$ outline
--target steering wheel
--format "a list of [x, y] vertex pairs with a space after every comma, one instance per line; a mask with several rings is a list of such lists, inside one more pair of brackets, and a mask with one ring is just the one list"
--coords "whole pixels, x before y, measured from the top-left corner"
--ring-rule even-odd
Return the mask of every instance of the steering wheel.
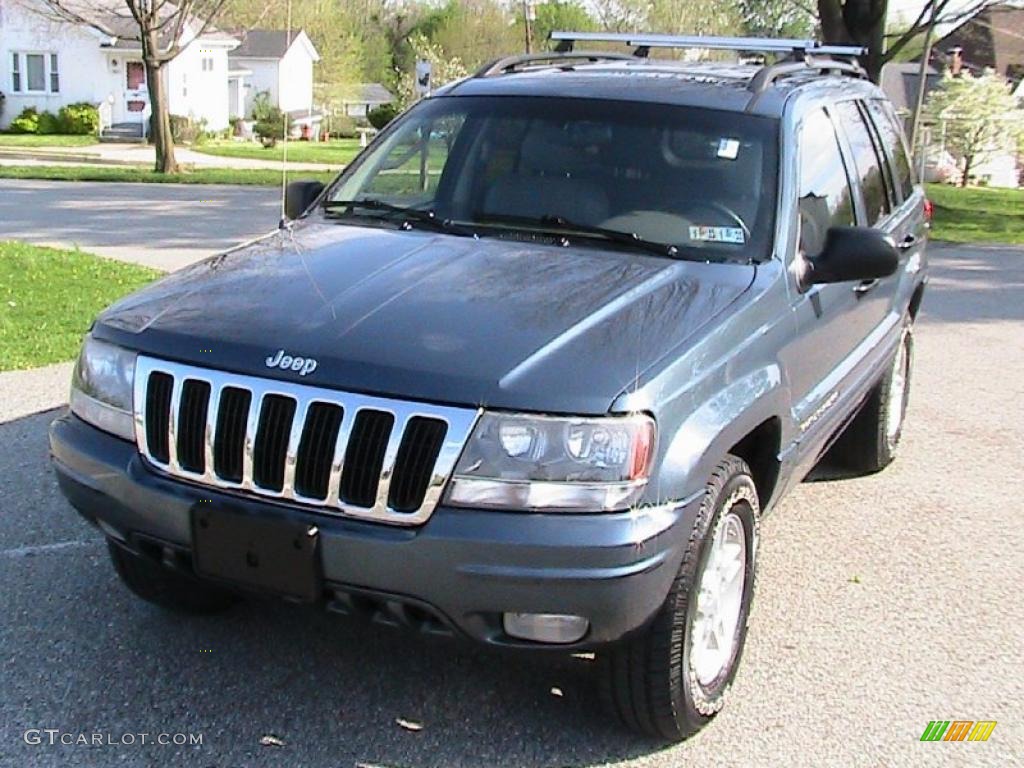
[[743, 232], [746, 240], [751, 239], [751, 231], [743, 219], [732, 209], [721, 203], [709, 201], [703, 201], [695, 204], [692, 208], [703, 208], [716, 211], [726, 216], [739, 226]]

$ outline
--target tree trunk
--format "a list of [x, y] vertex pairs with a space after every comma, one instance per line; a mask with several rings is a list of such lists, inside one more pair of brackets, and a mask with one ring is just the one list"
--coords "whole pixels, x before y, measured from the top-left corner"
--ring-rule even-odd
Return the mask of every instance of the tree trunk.
[[156, 156], [154, 172], [167, 174], [179, 172], [175, 157], [173, 138], [170, 125], [169, 108], [163, 76], [164, 62], [159, 59], [157, 37], [155, 32], [142, 34], [143, 55], [147, 79], [147, 86], [152, 111], [150, 125], [150, 140], [154, 147]]
[[868, 54], [862, 58], [862, 63], [870, 79], [877, 84], [880, 79], [881, 69], [886, 61], [884, 49], [885, 22], [888, 0], [818, 0], [817, 5], [823, 39], [826, 43], [859, 45], [868, 48]]
[[959, 186], [962, 188], [968, 187], [969, 173], [974, 163], [974, 159], [972, 155], [965, 155], [964, 160], [964, 166]]

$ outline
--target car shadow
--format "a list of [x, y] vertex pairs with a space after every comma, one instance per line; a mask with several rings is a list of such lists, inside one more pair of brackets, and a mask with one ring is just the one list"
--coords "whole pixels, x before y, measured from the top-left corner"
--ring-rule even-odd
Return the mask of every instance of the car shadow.
[[[25, 728], [49, 728], [120, 733], [201, 733], [203, 744], [180, 753], [191, 764], [213, 765], [520, 766], [598, 765], [655, 752], [662, 746], [620, 728], [600, 707], [596, 687], [595, 660], [561, 653], [533, 656], [484, 649], [463, 641], [432, 639], [270, 599], [247, 599], [217, 617], [191, 617], [165, 612], [139, 600], [117, 581], [99, 532], [82, 522], [60, 495], [48, 461], [46, 430], [57, 411], [46, 411], [0, 425], [0, 476], [15, 470], [4, 482], [4, 521], [0, 526], [0, 573], [8, 606], [0, 626], [0, 639], [9, 659], [0, 669], [0, 709], [6, 713], [5, 736], [14, 753], [28, 749], [21, 738]], [[163, 764], [171, 754], [167, 748], [118, 745], [109, 749]], [[48, 747], [70, 764], [88, 755], [59, 745]], [[283, 743], [263, 746], [268, 735]]]

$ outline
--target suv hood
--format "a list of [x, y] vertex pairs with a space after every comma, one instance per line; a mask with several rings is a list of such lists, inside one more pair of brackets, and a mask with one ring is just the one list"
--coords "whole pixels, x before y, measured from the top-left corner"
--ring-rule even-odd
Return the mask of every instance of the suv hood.
[[[693, 336], [750, 286], [756, 267], [686, 262], [616, 251], [340, 225], [310, 220], [184, 269], [113, 305], [97, 319], [94, 335], [150, 355], [235, 372], [345, 390], [437, 402], [560, 413], [601, 414], [646, 369]], [[307, 375], [266, 366], [266, 359], [281, 350], [287, 355], [317, 359], [317, 367]]]

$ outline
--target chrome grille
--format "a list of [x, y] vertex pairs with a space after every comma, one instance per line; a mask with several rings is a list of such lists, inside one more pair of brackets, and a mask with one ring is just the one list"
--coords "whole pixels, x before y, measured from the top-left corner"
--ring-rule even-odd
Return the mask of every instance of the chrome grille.
[[421, 524], [431, 516], [479, 411], [364, 396], [300, 384], [239, 375], [139, 356], [136, 367], [134, 401], [137, 444], [144, 457], [159, 470], [197, 483], [315, 506], [329, 513], [405, 525]]

